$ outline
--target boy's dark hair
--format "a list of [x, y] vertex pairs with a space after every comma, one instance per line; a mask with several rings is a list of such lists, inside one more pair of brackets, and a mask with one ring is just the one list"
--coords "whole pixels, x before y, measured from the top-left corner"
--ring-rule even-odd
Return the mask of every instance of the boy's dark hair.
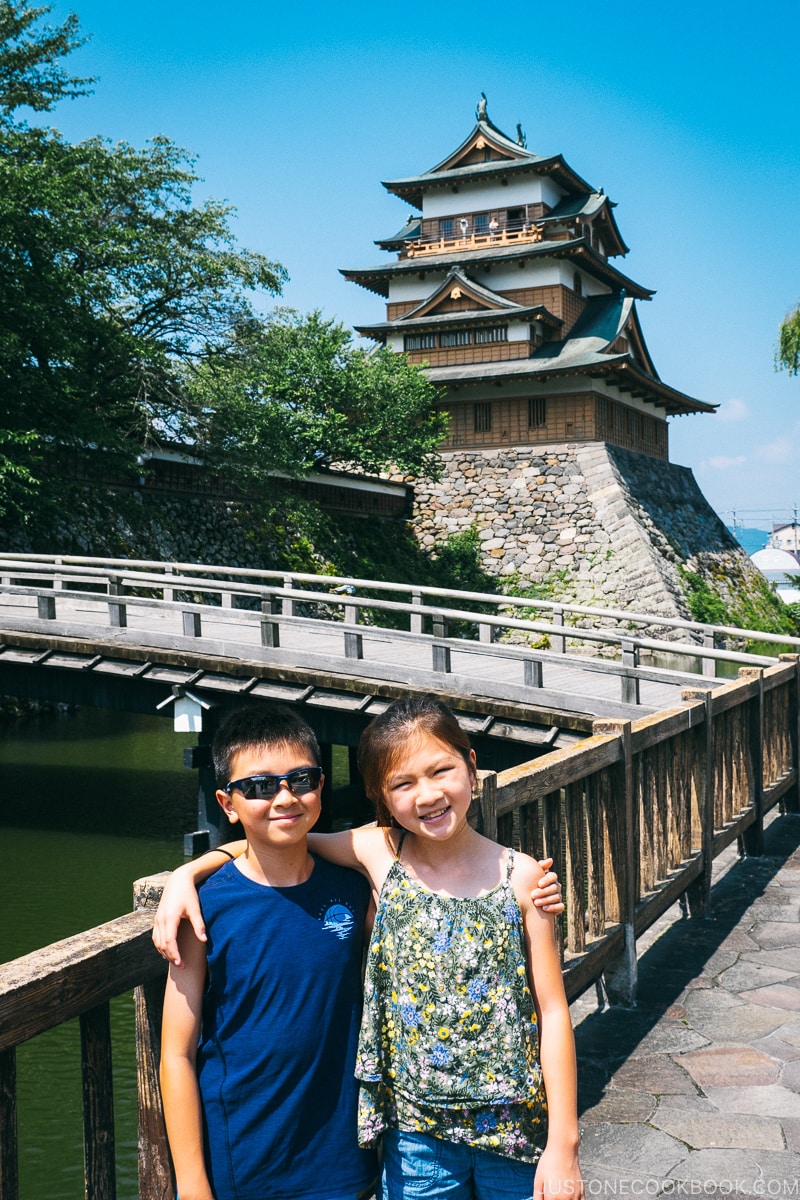
[[383, 713], [373, 719], [363, 732], [359, 743], [357, 760], [367, 796], [375, 805], [377, 825], [383, 826], [393, 825], [393, 818], [385, 800], [386, 782], [396, 763], [408, 750], [411, 741], [415, 735], [427, 735], [449, 747], [463, 758], [474, 780], [475, 773], [470, 757], [471, 745], [468, 735], [461, 727], [451, 709], [435, 696], [429, 694], [410, 697], [393, 702]]
[[283, 745], [307, 753], [311, 764], [321, 766], [321, 752], [315, 733], [303, 718], [287, 706], [267, 702], [239, 707], [228, 712], [223, 718], [213, 739], [212, 754], [218, 787], [223, 787], [230, 781], [231, 763], [235, 754], [246, 749], [271, 749]]

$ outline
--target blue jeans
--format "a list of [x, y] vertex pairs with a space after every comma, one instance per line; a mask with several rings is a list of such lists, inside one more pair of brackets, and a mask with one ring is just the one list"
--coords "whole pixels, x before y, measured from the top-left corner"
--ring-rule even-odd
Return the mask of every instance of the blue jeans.
[[450, 1142], [424, 1134], [390, 1130], [383, 1134], [382, 1179], [382, 1200], [532, 1200], [536, 1165], [496, 1154], [467, 1145]]

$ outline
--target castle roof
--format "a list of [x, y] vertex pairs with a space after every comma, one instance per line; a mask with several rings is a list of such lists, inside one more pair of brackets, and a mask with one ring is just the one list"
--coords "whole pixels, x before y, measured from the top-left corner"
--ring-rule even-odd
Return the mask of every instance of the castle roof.
[[655, 292], [637, 283], [622, 273], [591, 247], [584, 236], [567, 240], [540, 242], [473, 250], [456, 247], [440, 254], [427, 255], [424, 259], [403, 259], [369, 268], [341, 269], [343, 277], [388, 298], [390, 279], [407, 275], [417, 275], [421, 277], [431, 272], [457, 266], [472, 268], [483, 263], [499, 264], [537, 258], [571, 258], [587, 272], [613, 289], [641, 299], [650, 299]]
[[[433, 328], [457, 327], [462, 324], [474, 324], [477, 320], [482, 324], [506, 322], [510, 319], [541, 320], [555, 330], [562, 325], [561, 319], [553, 315], [543, 305], [523, 306], [473, 280], [459, 268], [453, 268], [440, 286], [427, 298], [399, 317], [391, 321], [356, 327], [359, 333], [380, 340], [392, 333], [402, 333]], [[455, 288], [475, 306], [462, 311], [440, 310], [440, 305], [452, 297]]]
[[632, 335], [633, 345], [640, 333], [632, 299], [616, 296], [589, 297], [584, 312], [567, 337], [559, 341], [543, 343], [529, 358], [486, 363], [466, 363], [455, 366], [426, 367], [425, 374], [432, 382], [452, 384], [507, 379], [529, 379], [543, 381], [561, 375], [603, 376], [633, 396], [663, 408], [668, 415], [715, 411], [716, 406], [700, 401], [664, 384], [654, 372], [648, 355], [642, 360], [630, 349], [610, 353], [610, 347], [623, 334]]

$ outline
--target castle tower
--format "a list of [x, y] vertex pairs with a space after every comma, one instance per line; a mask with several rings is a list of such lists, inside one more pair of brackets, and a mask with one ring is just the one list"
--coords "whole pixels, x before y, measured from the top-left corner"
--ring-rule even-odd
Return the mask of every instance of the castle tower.
[[561, 157], [532, 154], [520, 126], [514, 140], [492, 124], [482, 95], [473, 129], [459, 147], [426, 173], [383, 184], [416, 211], [395, 235], [376, 243], [395, 257], [373, 268], [343, 270], [344, 277], [386, 298], [386, 319], [357, 331], [408, 355], [439, 388], [449, 419], [448, 435], [441, 446], [442, 478], [415, 481], [414, 529], [422, 545], [433, 550], [454, 533], [477, 533], [483, 567], [526, 592], [671, 616], [698, 617], [698, 596], [717, 595], [731, 624], [746, 624], [755, 609], [773, 613], [775, 601], [752, 564], [706, 501], [689, 470], [668, 462], [668, 417], [713, 412], [715, 407], [662, 383], [645, 344], [635, 305], [654, 293], [625, 275], [613, 262], [627, 253], [609, 197], [583, 180]]
[[357, 331], [408, 355], [410, 361], [425, 364], [427, 377], [443, 386], [450, 431], [441, 448], [541, 445], [559, 442], [605, 442], [661, 459], [668, 459], [667, 417], [714, 409], [662, 383], [646, 347], [636, 311], [636, 300], [649, 300], [653, 293], [624, 274], [610, 261], [628, 252], [615, 221], [613, 201], [579, 177], [560, 155], [545, 157], [529, 152], [520, 125], [514, 141], [490, 122], [482, 96], [474, 128], [460, 146], [425, 174], [383, 183], [386, 188], [417, 210], [395, 236], [376, 242], [384, 250], [396, 252], [396, 259], [377, 267], [342, 271], [346, 278], [387, 298], [386, 320]]

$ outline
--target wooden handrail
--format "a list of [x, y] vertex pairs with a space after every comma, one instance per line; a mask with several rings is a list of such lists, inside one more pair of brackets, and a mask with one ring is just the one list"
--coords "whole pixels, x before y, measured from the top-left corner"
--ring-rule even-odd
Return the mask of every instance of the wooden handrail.
[[[571, 1000], [599, 981], [612, 1001], [631, 1003], [636, 993], [636, 940], [673, 902], [686, 895], [692, 913], [708, 912], [713, 859], [738, 837], [752, 854], [759, 851], [765, 815], [777, 805], [800, 812], [800, 656], [787, 656], [776, 667], [746, 669], [740, 678], [719, 689], [687, 688], [682, 704], [636, 721], [595, 721], [593, 737], [501, 773], [481, 772], [476, 822], [483, 832], [536, 855], [554, 853], [562, 876], [566, 913], [561, 923], [566, 990]], [[174, 1195], [157, 1081], [161, 1000], [165, 967], [149, 942], [150, 912], [137, 911], [0, 967], [0, 1197], [18, 1200], [14, 1052], [17, 1044], [77, 1015], [81, 1018], [85, 1085], [84, 1108], [87, 1171], [86, 1194], [90, 1200], [113, 1197], [113, 1146], [109, 1153], [110, 1105], [109, 1034], [105, 1008], [110, 998], [136, 986], [140, 1119], [140, 1195], [143, 1200], [170, 1200]], [[163, 877], [137, 884], [138, 905], [154, 906]]]

